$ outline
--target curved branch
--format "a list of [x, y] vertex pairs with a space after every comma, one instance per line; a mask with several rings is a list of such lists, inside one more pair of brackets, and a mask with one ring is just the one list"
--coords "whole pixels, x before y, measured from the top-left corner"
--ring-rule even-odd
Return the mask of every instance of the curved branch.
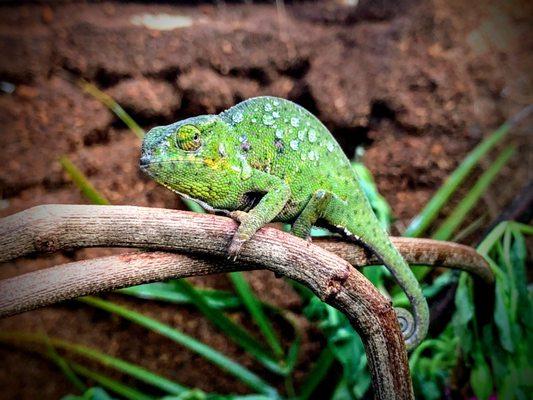
[[[97, 206], [50, 205], [36, 207], [0, 220], [0, 262], [32, 253], [57, 251], [62, 249], [84, 247], [136, 247], [193, 253], [189, 255], [154, 252], [140, 252], [66, 264], [0, 281], [0, 316], [9, 315], [75, 297], [153, 281], [237, 270], [268, 269], [307, 285], [322, 299], [345, 313], [364, 341], [376, 396], [381, 399], [409, 399], [413, 397], [405, 349], [395, 314], [389, 302], [356, 270], [346, 261], [318, 246], [271, 228], [263, 228], [244, 246], [238, 262], [231, 263], [225, 259], [226, 250], [237, 224], [228, 218], [171, 210], [124, 206]], [[470, 248], [445, 242], [395, 238], [394, 242], [408, 262], [460, 268], [476, 273], [490, 281], [491, 276], [483, 259]], [[335, 240], [317, 240], [315, 243], [344, 257], [358, 267], [378, 262], [360, 247]]]
[[[0, 220], [0, 262], [34, 253], [52, 252], [68, 248], [89, 247], [140, 247], [154, 249], [205, 253], [214, 252], [218, 255], [224, 255], [227, 244], [235, 229], [235, 223], [229, 219], [211, 215], [164, 209], [124, 206], [47, 205], [35, 207]], [[461, 269], [474, 274], [491, 284], [493, 278], [492, 273], [484, 258], [472, 248], [455, 243], [425, 239], [418, 239], [393, 237], [392, 241], [409, 264]], [[313, 243], [343, 258], [356, 267], [379, 264], [378, 260], [361, 246], [334, 239], [316, 239]], [[217, 231], [220, 236], [215, 245], [206, 249], [202, 240]], [[199, 240], [190, 240], [188, 235], [192, 235]], [[281, 237], [287, 237], [282, 233], [276, 230]], [[253, 246], [253, 239], [247, 246]], [[188, 226], [192, 229], [186, 232]]]
[[192, 256], [155, 252], [142, 252], [70, 263], [0, 281], [0, 309], [3, 316], [74, 297], [163, 279], [238, 270], [268, 269], [305, 284], [322, 299], [345, 313], [364, 342], [376, 397], [382, 399], [412, 399], [413, 395], [405, 347], [394, 311], [389, 300], [383, 297], [364, 276], [339, 257], [317, 246], [275, 229], [262, 229], [244, 246], [238, 262], [232, 263], [225, 259], [225, 252], [237, 225], [227, 218], [185, 212], [124, 206], [72, 206], [55, 205], [36, 207], [0, 221], [0, 252], [4, 260], [34, 252], [51, 251], [65, 248], [95, 246], [129, 246], [193, 252]]

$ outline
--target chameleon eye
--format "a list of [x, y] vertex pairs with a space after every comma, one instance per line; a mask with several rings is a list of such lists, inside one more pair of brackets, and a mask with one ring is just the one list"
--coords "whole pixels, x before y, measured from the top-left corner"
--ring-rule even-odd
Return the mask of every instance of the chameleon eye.
[[176, 133], [176, 142], [179, 148], [185, 151], [195, 151], [199, 149], [201, 145], [200, 130], [194, 126], [190, 125], [185, 125], [180, 127]]

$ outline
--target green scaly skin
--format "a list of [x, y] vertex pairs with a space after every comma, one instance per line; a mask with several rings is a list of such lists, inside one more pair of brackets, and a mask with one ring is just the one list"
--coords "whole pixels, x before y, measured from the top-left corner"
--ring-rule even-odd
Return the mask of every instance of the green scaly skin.
[[317, 224], [328, 227], [349, 239], [361, 242], [377, 255], [392, 273], [410, 300], [414, 315], [414, 323], [410, 314], [401, 309], [397, 311], [408, 348], [413, 348], [425, 337], [428, 327], [428, 307], [419, 285], [407, 264], [393, 245], [374, 214], [347, 157], [326, 127], [308, 111], [292, 102], [274, 97], [256, 97], [243, 102], [217, 115], [206, 115], [186, 119], [167, 126], [152, 128], [145, 138], [142, 149], [141, 168], [159, 183], [182, 196], [195, 200], [208, 211], [223, 213], [241, 222], [228, 249], [228, 256], [236, 258], [242, 246], [262, 227], [272, 221], [292, 222], [292, 233], [301, 238], [308, 238], [312, 226]]

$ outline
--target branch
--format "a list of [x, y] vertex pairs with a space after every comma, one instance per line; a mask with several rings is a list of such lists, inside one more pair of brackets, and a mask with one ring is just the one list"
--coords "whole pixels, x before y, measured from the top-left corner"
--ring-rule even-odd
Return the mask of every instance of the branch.
[[[238, 270], [267, 269], [307, 285], [322, 299], [345, 313], [364, 342], [375, 393], [379, 399], [413, 399], [406, 352], [396, 317], [389, 300], [385, 299], [362, 275], [344, 260], [318, 246], [271, 228], [263, 228], [244, 247], [238, 262], [232, 263], [225, 259], [226, 250], [237, 224], [228, 218], [170, 210], [123, 206], [84, 206], [50, 205], [36, 207], [0, 220], [0, 262], [32, 253], [55, 251], [68, 248], [101, 246], [110, 247], [135, 247], [186, 252], [192, 255], [151, 252], [141, 252], [70, 263], [0, 281], [0, 315], [5, 316], [75, 297], [153, 281]], [[394, 240], [408, 260], [425, 264], [432, 260], [443, 266], [459, 261], [463, 268], [468, 269], [482, 264], [475, 252], [462, 246], [424, 241]], [[359, 247], [338, 242], [318, 241], [321, 245], [349, 257], [351, 261], [359, 265], [376, 262]], [[436, 251], [434, 246], [455, 249], [461, 256]]]
[[[236, 226], [231, 220], [211, 215], [164, 209], [123, 206], [45, 205], [31, 208], [0, 220], [0, 262], [35, 253], [44, 253], [83, 247], [128, 247], [178, 251], [208, 253], [220, 256], [225, 255], [227, 242], [232, 235]], [[470, 247], [450, 242], [422, 239], [391, 237], [392, 241], [409, 264], [461, 269], [476, 275], [488, 283], [493, 281], [492, 272], [483, 257]], [[315, 239], [313, 243], [339, 256], [358, 268], [365, 266], [379, 264], [378, 259], [359, 245], [335, 239]], [[203, 240], [208, 239], [217, 231], [226, 238], [218, 238], [217, 245], [207, 247]], [[288, 237], [276, 230], [282, 238]], [[253, 240], [245, 246], [253, 246]], [[192, 234], [194, 240], [188, 240]]]

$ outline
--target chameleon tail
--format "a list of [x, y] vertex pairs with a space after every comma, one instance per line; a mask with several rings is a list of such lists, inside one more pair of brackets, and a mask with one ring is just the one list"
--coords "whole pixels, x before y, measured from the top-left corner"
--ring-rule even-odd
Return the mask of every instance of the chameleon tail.
[[360, 238], [380, 259], [392, 274], [405, 293], [410, 302], [412, 310], [414, 315], [411, 315], [407, 310], [399, 308], [395, 309], [408, 350], [415, 348], [425, 337], [428, 331], [429, 319], [429, 311], [427, 303], [417, 280], [411, 270], [409, 266], [391, 242], [386, 233], [384, 231], [383, 234], [363, 235]]

